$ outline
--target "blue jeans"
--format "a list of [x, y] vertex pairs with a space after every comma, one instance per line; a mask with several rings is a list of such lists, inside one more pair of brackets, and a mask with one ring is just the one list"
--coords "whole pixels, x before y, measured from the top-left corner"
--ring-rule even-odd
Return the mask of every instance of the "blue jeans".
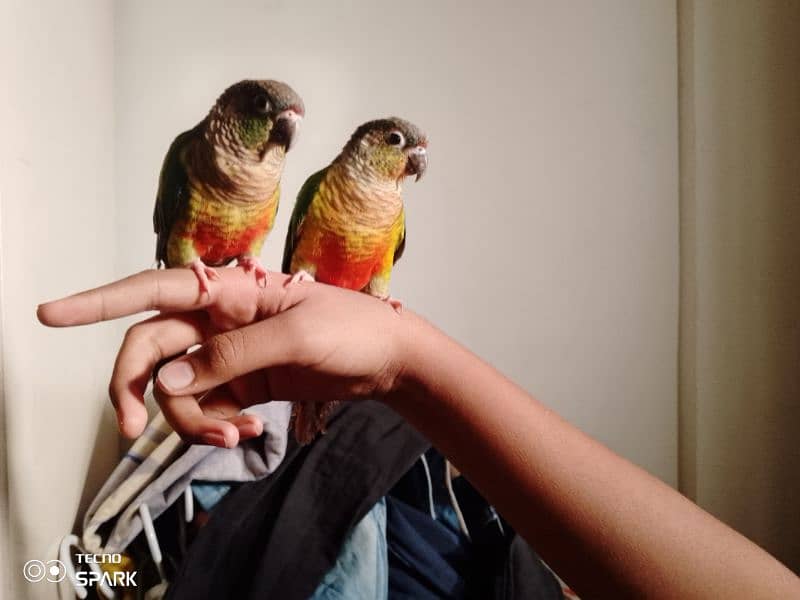
[[351, 531], [342, 548], [334, 566], [325, 576], [310, 600], [386, 600], [388, 595], [388, 562], [386, 532], [386, 501], [382, 498], [375, 505]]

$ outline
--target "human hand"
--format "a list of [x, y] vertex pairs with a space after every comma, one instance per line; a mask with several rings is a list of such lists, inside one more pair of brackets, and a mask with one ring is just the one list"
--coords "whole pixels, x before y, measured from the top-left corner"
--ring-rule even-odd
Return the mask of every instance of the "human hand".
[[285, 286], [288, 276], [276, 273], [266, 288], [257, 287], [241, 268], [220, 269], [220, 280], [210, 282], [209, 294], [198, 294], [196, 277], [189, 269], [149, 270], [86, 292], [40, 305], [36, 314], [43, 324], [56, 327], [89, 324], [156, 309], [159, 314], [129, 327], [117, 356], [108, 391], [117, 412], [120, 431], [129, 438], [137, 437], [144, 429], [147, 418], [143, 396], [156, 365], [200, 343], [202, 347], [163, 366], [157, 376], [155, 396], [167, 420], [184, 440], [231, 448], [241, 440], [261, 435], [261, 423], [255, 417], [238, 414], [242, 408], [269, 400], [336, 401], [383, 395], [392, 390], [402, 369], [402, 338], [407, 332], [408, 310], [401, 316], [387, 304], [364, 294], [316, 283]]

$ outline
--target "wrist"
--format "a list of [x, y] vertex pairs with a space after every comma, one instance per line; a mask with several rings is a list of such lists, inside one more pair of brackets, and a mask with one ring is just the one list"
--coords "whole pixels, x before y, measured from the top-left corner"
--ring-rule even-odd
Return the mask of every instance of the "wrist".
[[402, 316], [395, 335], [394, 350], [394, 366], [390, 384], [384, 396], [384, 401], [391, 406], [395, 406], [411, 395], [420, 395], [427, 386], [426, 382], [432, 365], [436, 355], [435, 346], [438, 339], [444, 337], [442, 333], [424, 319], [407, 309]]

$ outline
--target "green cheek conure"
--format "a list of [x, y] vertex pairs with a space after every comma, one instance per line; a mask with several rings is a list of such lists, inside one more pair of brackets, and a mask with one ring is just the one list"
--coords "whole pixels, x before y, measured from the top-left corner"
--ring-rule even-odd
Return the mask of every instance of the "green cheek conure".
[[[422, 131], [410, 122], [397, 118], [387, 118], [366, 123], [360, 126], [330, 165], [309, 177], [299, 192], [287, 234], [282, 267], [284, 272], [293, 274], [292, 283], [312, 280], [364, 292], [386, 301], [400, 311], [403, 305], [388, 294], [392, 267], [404, 252], [406, 238], [405, 217], [401, 192], [403, 179], [408, 175], [422, 176], [427, 166], [427, 140]], [[324, 426], [332, 407], [331, 403], [321, 404], [295, 404], [294, 434], [300, 443], [308, 443]]]
[[205, 119], [192, 129], [181, 134], [173, 141], [163, 163], [153, 218], [157, 238], [156, 257], [158, 264], [167, 267], [189, 267], [197, 274], [201, 293], [208, 291], [208, 280], [219, 277], [213, 267], [227, 264], [234, 259], [248, 271], [254, 271], [257, 280], [262, 286], [267, 284], [267, 273], [258, 259], [264, 241], [273, 226], [279, 202], [280, 182], [286, 153], [291, 147], [299, 121], [304, 117], [304, 104], [298, 94], [284, 83], [270, 80], [245, 80], [230, 86], [218, 99]]

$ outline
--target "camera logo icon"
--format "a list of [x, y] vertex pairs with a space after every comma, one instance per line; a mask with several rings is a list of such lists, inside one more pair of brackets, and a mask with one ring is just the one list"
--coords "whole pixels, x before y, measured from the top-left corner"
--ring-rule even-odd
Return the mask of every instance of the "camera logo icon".
[[44, 561], [34, 559], [26, 562], [23, 567], [23, 575], [28, 582], [37, 583], [45, 580], [51, 583], [57, 583], [62, 581], [66, 576], [66, 569], [64, 565], [61, 561], [55, 559], [44, 562]]

